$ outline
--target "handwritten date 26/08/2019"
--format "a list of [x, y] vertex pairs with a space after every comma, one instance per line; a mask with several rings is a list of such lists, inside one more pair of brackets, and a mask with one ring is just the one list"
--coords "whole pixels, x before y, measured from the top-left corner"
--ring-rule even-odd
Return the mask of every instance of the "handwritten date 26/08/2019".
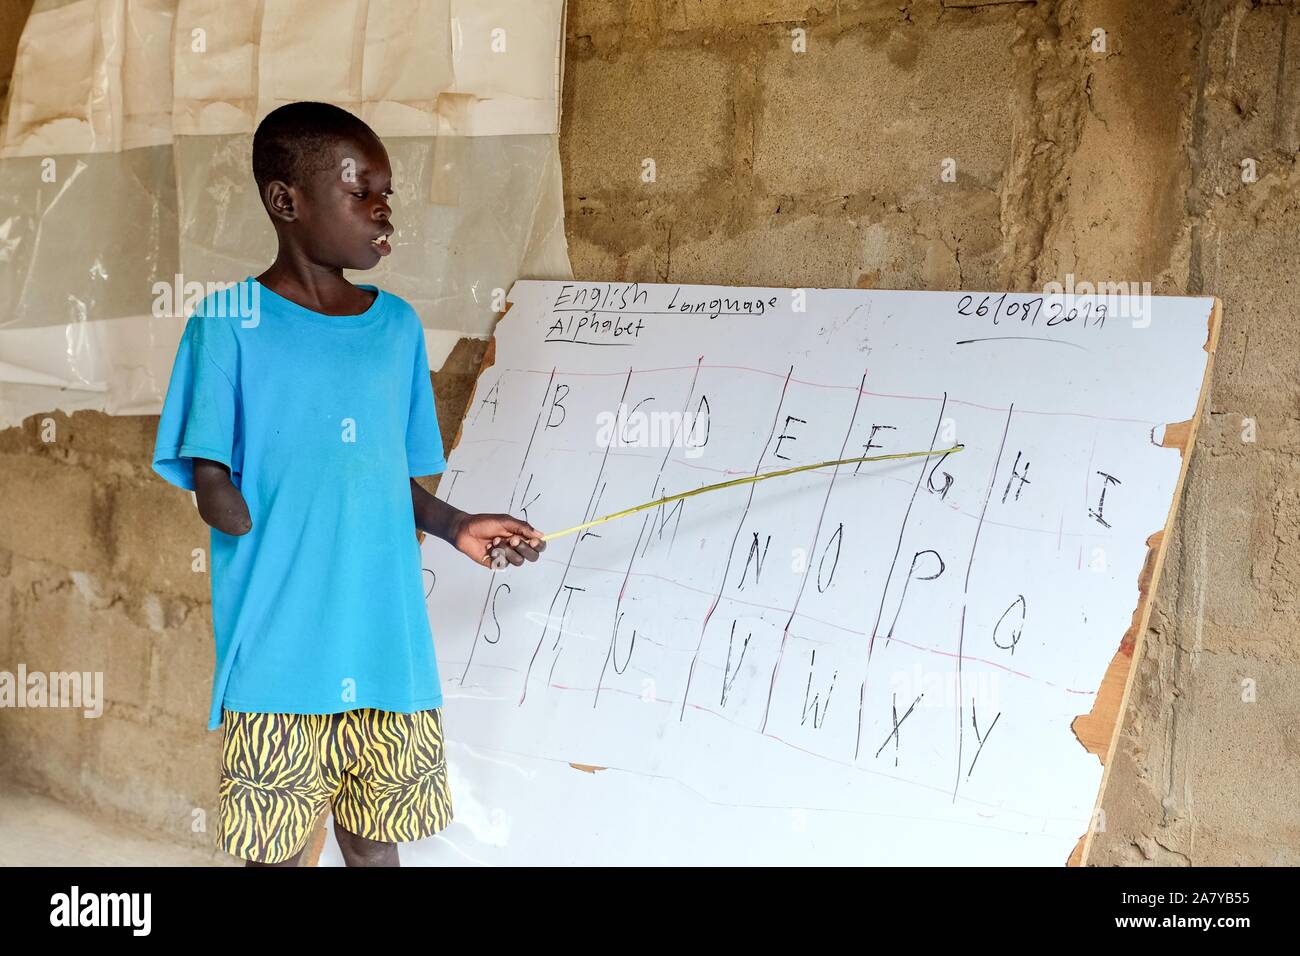
[[1059, 296], [1037, 296], [1026, 299], [1013, 299], [1008, 303], [1008, 292], [998, 296], [985, 295], [977, 299], [971, 295], [964, 295], [958, 300], [957, 314], [964, 317], [988, 318], [992, 325], [998, 325], [1002, 319], [1015, 319], [1032, 327], [1046, 314], [1044, 325], [1049, 328], [1079, 321], [1082, 328], [1103, 328], [1109, 309], [1105, 302], [1095, 302], [1089, 297], [1079, 297], [1079, 304], [1068, 309]]

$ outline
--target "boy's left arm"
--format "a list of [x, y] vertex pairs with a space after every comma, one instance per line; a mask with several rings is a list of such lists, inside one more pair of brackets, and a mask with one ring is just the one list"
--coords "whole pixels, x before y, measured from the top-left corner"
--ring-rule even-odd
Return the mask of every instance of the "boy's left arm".
[[495, 570], [509, 565], [520, 566], [526, 561], [536, 561], [545, 547], [542, 533], [526, 522], [507, 514], [469, 514], [437, 498], [425, 490], [415, 479], [410, 478], [412, 501], [417, 528], [447, 541], [477, 564], [490, 566]]

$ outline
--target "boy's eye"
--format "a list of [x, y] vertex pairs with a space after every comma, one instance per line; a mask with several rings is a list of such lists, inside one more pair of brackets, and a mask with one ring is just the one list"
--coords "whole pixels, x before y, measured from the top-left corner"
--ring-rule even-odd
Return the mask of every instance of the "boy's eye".
[[367, 194], [363, 191], [356, 191], [351, 194], [359, 198], [364, 199]]

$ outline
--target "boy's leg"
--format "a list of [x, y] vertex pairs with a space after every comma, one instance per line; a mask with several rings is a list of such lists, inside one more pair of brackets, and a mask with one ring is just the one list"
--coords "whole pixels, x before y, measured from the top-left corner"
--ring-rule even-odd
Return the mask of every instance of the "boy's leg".
[[348, 865], [397, 866], [397, 843], [422, 839], [444, 829], [451, 821], [453, 812], [444, 751], [440, 708], [410, 713], [366, 709], [349, 712], [357, 720], [358, 758], [342, 775], [341, 784], [332, 801], [336, 835]]
[[300, 863], [303, 851], [300, 851], [284, 861], [271, 863], [260, 862], [255, 860], [245, 860], [245, 867], [298, 867]]
[[334, 831], [347, 867], [400, 867], [397, 843], [373, 840], [353, 834], [342, 827], [336, 818], [334, 822]]
[[224, 851], [248, 861], [248, 865], [298, 866], [308, 838], [339, 777], [339, 767], [351, 759], [347, 741], [331, 731], [338, 728], [334, 715], [310, 715], [225, 711], [218, 844]]

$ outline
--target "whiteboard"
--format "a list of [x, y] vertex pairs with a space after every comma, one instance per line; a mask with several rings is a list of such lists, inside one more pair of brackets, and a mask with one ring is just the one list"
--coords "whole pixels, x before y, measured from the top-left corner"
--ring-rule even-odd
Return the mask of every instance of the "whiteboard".
[[430, 536], [421, 554], [442, 684], [455, 822], [414, 849], [410, 861], [444, 864], [1063, 864], [1090, 824], [1103, 768], [1071, 732], [1071, 721], [1091, 709], [1104, 673], [1132, 619], [1149, 535], [1165, 527], [1181, 471], [1180, 451], [1160, 446], [1165, 425], [1196, 418], [1213, 298], [1133, 297], [1054, 298], [1028, 294], [791, 289], [524, 281], [516, 283], [437, 494], [466, 512], [512, 512], [549, 533], [610, 512], [719, 481], [833, 459], [964, 446], [948, 456], [818, 469], [687, 498], [552, 541], [538, 563], [492, 573]]

